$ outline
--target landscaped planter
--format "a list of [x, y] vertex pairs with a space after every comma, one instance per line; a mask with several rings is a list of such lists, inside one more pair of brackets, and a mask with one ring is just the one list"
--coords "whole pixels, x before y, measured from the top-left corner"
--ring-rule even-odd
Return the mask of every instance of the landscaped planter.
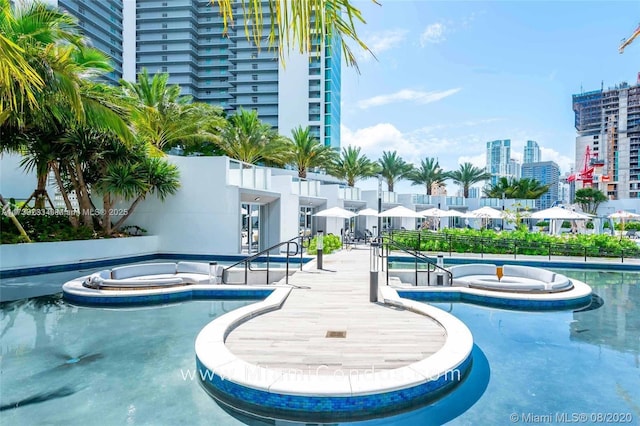
[[81, 240], [57, 242], [45, 242], [14, 244], [0, 244], [0, 271], [20, 269], [39, 268], [56, 265], [75, 264], [83, 264], [106, 259], [150, 255], [157, 253], [159, 237], [155, 236], [136, 236], [138, 237], [117, 238], [90, 240]]

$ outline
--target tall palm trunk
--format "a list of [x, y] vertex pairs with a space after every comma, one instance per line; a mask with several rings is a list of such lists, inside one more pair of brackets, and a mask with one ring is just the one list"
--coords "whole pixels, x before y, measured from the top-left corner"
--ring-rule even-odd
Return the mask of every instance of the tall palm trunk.
[[105, 235], [108, 236], [112, 233], [111, 219], [110, 215], [112, 206], [112, 202], [111, 198], [110, 193], [106, 192], [103, 196], [103, 208], [104, 214], [102, 218], [102, 227]]
[[76, 217], [73, 206], [71, 202], [67, 192], [64, 188], [61, 175], [59, 166], [56, 162], [52, 162], [51, 165], [56, 181], [61, 193], [68, 213], [69, 220], [73, 228], [78, 228], [79, 224], [78, 218]]
[[88, 190], [84, 181], [82, 170], [79, 160], [75, 157], [72, 164], [68, 164], [69, 176], [74, 187], [76, 194], [80, 210], [80, 216], [82, 219], [82, 224], [93, 230], [92, 205], [89, 197]]

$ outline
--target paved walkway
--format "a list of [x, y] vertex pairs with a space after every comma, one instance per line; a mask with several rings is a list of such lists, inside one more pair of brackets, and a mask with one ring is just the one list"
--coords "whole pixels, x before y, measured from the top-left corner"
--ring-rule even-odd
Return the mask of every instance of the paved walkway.
[[[355, 369], [359, 372], [376, 371], [399, 368], [426, 358], [440, 349], [446, 340], [446, 334], [442, 326], [429, 318], [412, 312], [369, 302], [369, 250], [363, 248], [344, 250], [324, 257], [324, 270], [311, 269], [297, 272], [288, 280], [291, 285], [310, 288], [293, 289], [281, 309], [254, 318], [241, 325], [229, 334], [225, 342], [230, 351], [243, 360], [266, 368], [290, 371], [295, 369], [316, 374], [334, 375], [338, 370], [346, 375]], [[343, 338], [327, 338], [327, 331], [344, 331], [347, 335]], [[315, 269], [315, 262], [308, 266]], [[383, 284], [382, 274], [379, 282]]]

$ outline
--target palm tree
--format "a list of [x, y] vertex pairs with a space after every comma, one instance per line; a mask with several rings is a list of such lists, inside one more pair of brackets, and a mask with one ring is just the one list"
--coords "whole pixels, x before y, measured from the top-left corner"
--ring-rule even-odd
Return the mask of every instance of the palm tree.
[[277, 164], [282, 165], [286, 163], [291, 151], [291, 142], [282, 137], [269, 125], [260, 120], [256, 111], [248, 111], [241, 108], [236, 114], [230, 117], [222, 130], [221, 136], [218, 142], [219, 148], [228, 156], [246, 163], [255, 164], [260, 162]]
[[446, 178], [445, 174], [439, 165], [439, 162], [434, 158], [426, 158], [422, 160], [419, 168], [415, 169], [408, 175], [408, 179], [412, 182], [413, 185], [425, 185], [427, 195], [432, 195], [432, 188], [434, 184], [438, 185], [443, 183]]
[[469, 195], [469, 189], [471, 185], [491, 178], [491, 174], [487, 172], [483, 169], [475, 166], [468, 162], [460, 165], [458, 170], [448, 172], [445, 174], [447, 178], [453, 180], [453, 182], [461, 186], [463, 190], [463, 195], [466, 199]]
[[335, 159], [333, 164], [329, 168], [328, 173], [334, 176], [347, 181], [348, 186], [353, 187], [358, 179], [375, 176], [380, 170], [378, 164], [370, 160], [364, 155], [360, 155], [361, 148], [349, 146], [342, 150], [341, 155]]
[[[252, 0], [242, 0], [240, 9], [234, 5], [235, 0], [214, 0], [219, 7], [225, 27], [234, 23], [234, 14], [242, 13], [244, 20], [244, 30], [246, 37], [259, 47], [264, 36], [264, 28], [268, 25], [268, 43], [270, 47], [277, 47], [283, 62], [293, 43], [300, 53], [312, 52], [312, 41], [317, 38], [323, 39], [336, 37], [348, 66], [357, 66], [356, 58], [349, 45], [348, 41], [352, 41], [366, 51], [370, 52], [369, 47], [357, 36], [356, 25], [365, 22], [359, 9], [353, 6], [349, 0], [268, 0], [268, 6], [270, 22], [265, 23], [263, 17], [265, 6], [260, 2]], [[372, 0], [373, 3], [378, 4], [377, 0]]]
[[396, 151], [391, 152], [383, 151], [383, 155], [378, 161], [381, 170], [381, 174], [387, 183], [389, 192], [393, 192], [395, 182], [408, 176], [413, 171], [413, 166], [407, 163], [399, 156], [398, 156]]
[[169, 75], [165, 73], [161, 74], [156, 74], [151, 78], [145, 68], [137, 77], [137, 83], [121, 80], [121, 85], [125, 94], [133, 100], [132, 111], [132, 122], [138, 136], [160, 151], [179, 144], [213, 142], [217, 141], [217, 135], [212, 129], [221, 127], [224, 122], [221, 108], [203, 103], [191, 103], [191, 96], [181, 96], [181, 90], [178, 85], [168, 86]]
[[[97, 50], [86, 46], [72, 17], [39, 2], [34, 2], [15, 13], [3, 3], [3, 14], [0, 24], [3, 35], [21, 49], [25, 59], [33, 68], [43, 82], [42, 88], [34, 95], [34, 102], [17, 102], [22, 106], [20, 110], [4, 110], [1, 122], [3, 137], [0, 143], [0, 151], [26, 152], [32, 157], [26, 164], [37, 172], [37, 186], [33, 194], [36, 208], [43, 208], [47, 197], [45, 186], [50, 161], [55, 157], [56, 141], [69, 123], [74, 122], [82, 123], [87, 122], [105, 128], [110, 128], [126, 139], [131, 137], [128, 127], [117, 112], [102, 96], [103, 90], [85, 78], [106, 72], [111, 69], [106, 56]], [[3, 96], [8, 92], [0, 85]]]
[[528, 178], [516, 179], [512, 179], [505, 177], [501, 177], [496, 184], [484, 192], [488, 197], [495, 198], [520, 199], [538, 199], [548, 191], [550, 185], [544, 185], [537, 180]]
[[[100, 184], [100, 188], [113, 196], [112, 206], [118, 198], [125, 200], [133, 200], [132, 204], [125, 209], [126, 213], [108, 230], [116, 232], [130, 216], [138, 205], [150, 194], [154, 194], [162, 201], [177, 192], [180, 186], [178, 167], [169, 163], [163, 158], [146, 156], [140, 162], [121, 162], [109, 165], [107, 172]], [[109, 228], [111, 222], [107, 221], [107, 225]]]
[[591, 214], [596, 214], [598, 208], [600, 204], [608, 200], [607, 196], [602, 192], [595, 188], [588, 187], [577, 190], [575, 194], [575, 202], [579, 204], [584, 212]]
[[317, 167], [321, 167], [325, 168], [329, 166], [336, 156], [336, 152], [330, 147], [321, 144], [319, 140], [311, 134], [309, 127], [303, 128], [300, 126], [292, 130], [292, 136], [293, 150], [289, 163], [297, 168], [299, 178], [306, 178], [308, 169]]

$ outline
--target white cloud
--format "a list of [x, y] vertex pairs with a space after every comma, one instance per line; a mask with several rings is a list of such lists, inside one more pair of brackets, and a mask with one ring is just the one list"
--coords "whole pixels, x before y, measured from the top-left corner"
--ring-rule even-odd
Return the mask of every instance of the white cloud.
[[428, 92], [408, 89], [403, 89], [397, 92], [391, 94], [375, 96], [358, 102], [358, 106], [363, 109], [371, 107], [406, 101], [412, 101], [421, 104], [426, 104], [438, 101], [459, 92], [463, 88], [453, 88], [448, 90]]
[[445, 35], [447, 28], [444, 23], [434, 23], [427, 26], [420, 36], [420, 44], [423, 48], [428, 44], [437, 44], [442, 42], [446, 40]]
[[482, 153], [474, 156], [462, 156], [458, 157], [458, 164], [461, 164], [469, 162], [470, 163], [477, 167], [484, 168], [486, 165], [486, 153]]
[[[402, 29], [395, 29], [391, 30], [382, 31], [372, 35], [363, 37], [365, 43], [373, 53], [373, 54], [377, 56], [386, 51], [394, 48], [400, 45], [406, 38], [408, 30]], [[371, 59], [373, 56], [361, 49], [359, 56], [359, 60], [363, 60], [365, 61]]]
[[561, 173], [568, 172], [570, 171], [575, 162], [575, 158], [568, 157], [551, 148], [546, 148], [541, 146], [541, 161], [554, 161], [560, 167]]

